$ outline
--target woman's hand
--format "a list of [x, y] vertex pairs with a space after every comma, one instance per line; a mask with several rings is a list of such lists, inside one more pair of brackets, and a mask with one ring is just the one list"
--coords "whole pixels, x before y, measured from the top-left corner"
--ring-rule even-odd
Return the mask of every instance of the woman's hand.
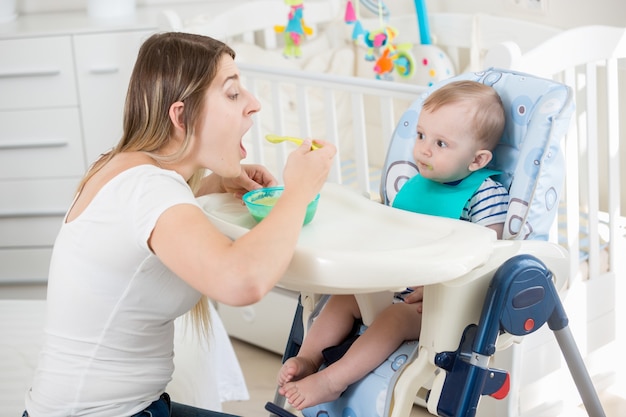
[[277, 185], [277, 181], [273, 175], [263, 166], [259, 165], [242, 165], [242, 170], [239, 176], [235, 178], [222, 178], [222, 186], [225, 192], [233, 194], [238, 198], [240, 198], [247, 192], [254, 189], [269, 187]]
[[297, 149], [291, 152], [289, 156], [283, 172], [285, 187], [285, 191], [294, 192], [298, 192], [306, 196], [305, 201], [310, 201], [317, 195], [326, 181], [332, 164], [332, 160], [336, 153], [336, 148], [332, 143], [325, 141], [316, 139], [315, 143], [321, 147], [315, 150], [311, 150], [312, 140], [306, 139]]
[[196, 194], [197, 197], [213, 193], [232, 193], [235, 197], [240, 198], [248, 191], [264, 187], [269, 187], [277, 185], [277, 182], [273, 175], [264, 167], [259, 165], [242, 165], [240, 175], [235, 178], [223, 178], [217, 174], [213, 173], [203, 178], [202, 183]]
[[414, 291], [404, 297], [404, 302], [410, 304], [416, 304], [417, 312], [422, 314], [423, 306], [423, 300], [424, 286], [418, 286], [414, 287], [409, 287]]

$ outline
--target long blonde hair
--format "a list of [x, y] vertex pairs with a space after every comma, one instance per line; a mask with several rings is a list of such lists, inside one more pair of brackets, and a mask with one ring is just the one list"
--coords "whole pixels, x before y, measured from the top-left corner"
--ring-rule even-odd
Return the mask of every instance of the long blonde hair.
[[[159, 162], [175, 161], [184, 154], [194, 133], [195, 124], [203, 110], [204, 94], [217, 73], [219, 63], [224, 53], [235, 59], [235, 52], [221, 41], [205, 36], [193, 34], [173, 32], [153, 34], [141, 46], [130, 80], [125, 102], [123, 124], [123, 134], [118, 144], [95, 161], [79, 184], [78, 191], [82, 189], [86, 182], [117, 154], [124, 152], [144, 152]], [[163, 156], [155, 153], [167, 145], [172, 136], [173, 128], [169, 116], [169, 109], [172, 104], [179, 101], [184, 103], [183, 122], [187, 129], [182, 145], [176, 153]], [[210, 326], [209, 308], [207, 297], [202, 297], [191, 312], [192, 323], [207, 337]], [[200, 169], [192, 175], [188, 183], [193, 192], [197, 191], [205, 171]]]

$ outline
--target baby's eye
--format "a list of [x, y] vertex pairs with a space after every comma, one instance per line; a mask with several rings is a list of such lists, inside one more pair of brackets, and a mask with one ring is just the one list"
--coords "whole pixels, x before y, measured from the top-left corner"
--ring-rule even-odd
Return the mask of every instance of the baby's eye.
[[417, 132], [417, 138], [418, 140], [422, 140], [426, 137], [425, 136], [423, 133], [419, 132]]
[[443, 148], [445, 148], [449, 145], [443, 141], [439, 140], [436, 142], [438, 147]]

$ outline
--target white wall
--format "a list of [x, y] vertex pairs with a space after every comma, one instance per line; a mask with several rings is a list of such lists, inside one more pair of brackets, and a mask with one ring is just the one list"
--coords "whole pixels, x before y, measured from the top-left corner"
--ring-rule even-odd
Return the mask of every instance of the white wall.
[[[429, 11], [474, 13], [480, 12], [503, 16], [519, 18], [562, 28], [568, 28], [581, 25], [600, 24], [619, 26], [626, 26], [626, 1], [622, 0], [546, 0], [548, 9], [546, 14], [525, 11], [514, 5], [514, 2], [526, 0], [427, 0], [427, 7]], [[84, 10], [88, 0], [17, 0], [19, 13], [29, 13], [66, 10]], [[414, 2], [410, 0], [383, 0], [392, 13], [405, 13], [414, 11]], [[166, 4], [203, 3], [221, 2], [225, 0], [135, 0], [137, 6]]]
[[[45, 12], [62, 11], [85, 10], [88, 0], [17, 0], [19, 13], [34, 13]], [[149, 5], [174, 4], [199, 3], [223, 2], [226, 0], [134, 0], [136, 5], [139, 7]]]
[[[528, 12], [514, 5], [514, 2], [523, 0], [427, 0], [428, 11], [471, 13], [479, 12], [534, 21], [540, 23], [561, 28], [570, 28], [576, 26], [596, 24], [619, 26], [626, 26], [626, 1], [622, 0], [547, 0], [547, 13]], [[400, 13], [414, 11], [414, 3], [410, 0], [384, 0], [391, 12]]]

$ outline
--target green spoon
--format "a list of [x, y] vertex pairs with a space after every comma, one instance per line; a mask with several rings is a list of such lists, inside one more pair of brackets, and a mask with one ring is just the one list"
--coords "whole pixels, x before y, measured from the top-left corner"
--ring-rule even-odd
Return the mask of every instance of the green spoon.
[[[298, 145], [302, 145], [303, 139], [289, 136], [281, 136], [270, 134], [269, 134], [265, 136], [266, 140], [270, 142], [275, 144], [284, 142], [285, 141], [289, 141], [294, 143]], [[320, 148], [320, 146], [313, 143], [311, 147], [312, 151]]]

